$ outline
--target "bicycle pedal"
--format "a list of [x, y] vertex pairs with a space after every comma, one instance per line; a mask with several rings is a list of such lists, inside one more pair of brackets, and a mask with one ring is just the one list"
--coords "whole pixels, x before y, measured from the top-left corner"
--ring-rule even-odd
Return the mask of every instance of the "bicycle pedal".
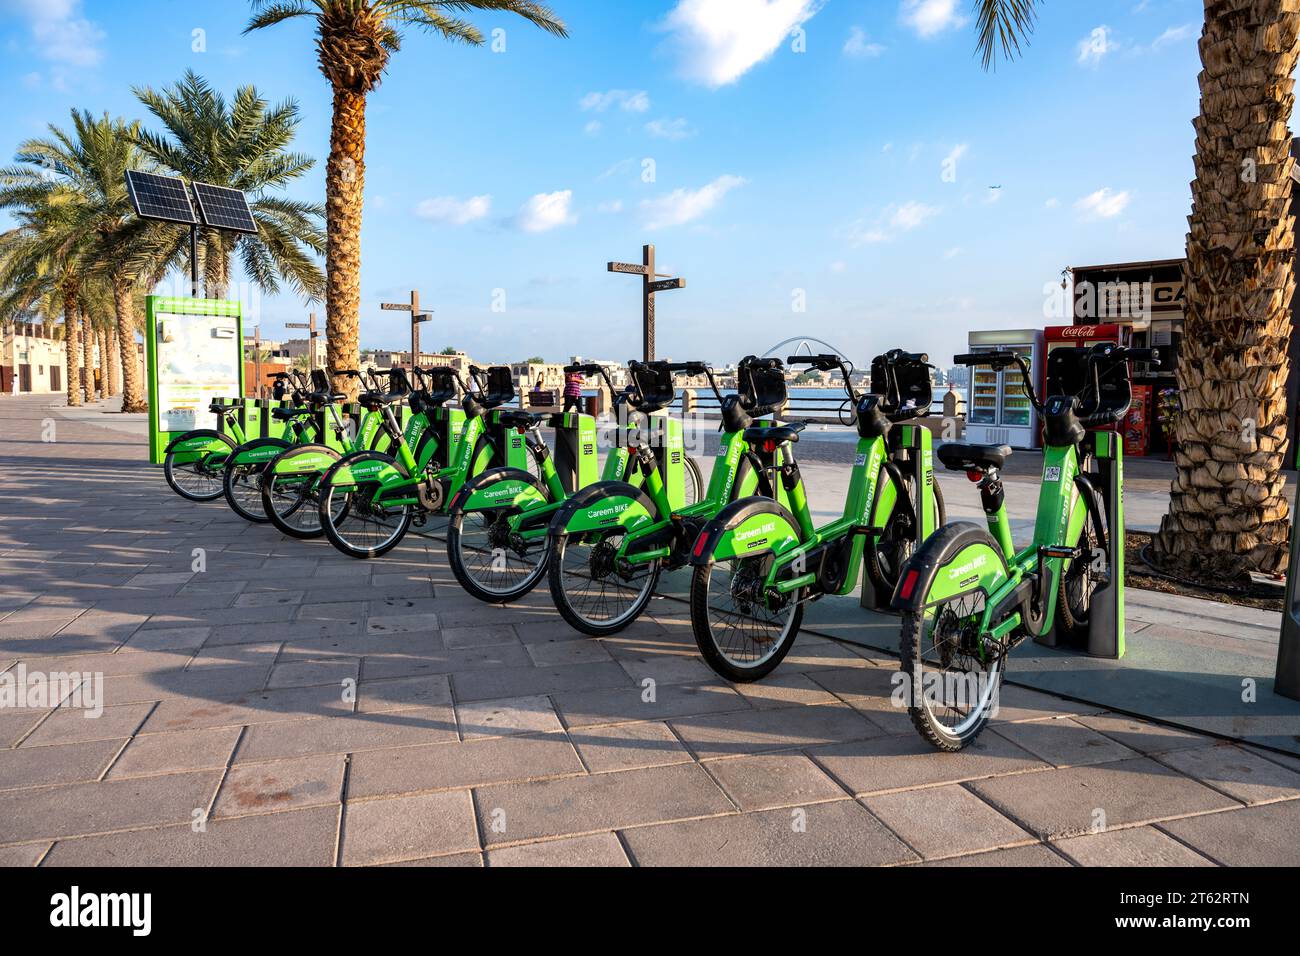
[[1041, 556], [1050, 559], [1074, 560], [1082, 556], [1085, 550], [1077, 547], [1073, 548], [1066, 546], [1049, 546], [1040, 546], [1039, 552]]

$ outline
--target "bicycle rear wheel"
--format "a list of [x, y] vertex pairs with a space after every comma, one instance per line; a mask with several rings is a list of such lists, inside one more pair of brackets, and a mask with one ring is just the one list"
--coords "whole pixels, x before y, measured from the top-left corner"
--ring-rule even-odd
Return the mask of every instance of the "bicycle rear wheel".
[[223, 494], [223, 468], [227, 452], [211, 452], [189, 461], [178, 462], [175, 453], [167, 453], [163, 464], [165, 480], [175, 493], [190, 501], [203, 503], [219, 500]]

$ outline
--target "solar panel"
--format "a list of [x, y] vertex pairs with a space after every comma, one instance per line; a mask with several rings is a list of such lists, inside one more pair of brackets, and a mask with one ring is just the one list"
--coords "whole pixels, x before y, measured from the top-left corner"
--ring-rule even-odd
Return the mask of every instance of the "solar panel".
[[193, 186], [198, 203], [199, 212], [205, 225], [214, 228], [247, 233], [257, 233], [258, 228], [250, 210], [245, 194], [240, 190], [203, 183], [195, 182]]
[[192, 226], [198, 223], [184, 180], [129, 169], [126, 174], [127, 187], [132, 205], [137, 214], [143, 218], [178, 223]]

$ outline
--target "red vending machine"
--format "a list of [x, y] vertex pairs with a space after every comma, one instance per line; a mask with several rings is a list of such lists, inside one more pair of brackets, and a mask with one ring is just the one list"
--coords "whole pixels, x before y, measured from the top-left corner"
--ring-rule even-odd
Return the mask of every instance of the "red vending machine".
[[1152, 425], [1152, 386], [1134, 384], [1132, 388], [1132, 402], [1128, 415], [1123, 423], [1123, 431], [1124, 451], [1126, 456], [1146, 456], [1149, 447]]

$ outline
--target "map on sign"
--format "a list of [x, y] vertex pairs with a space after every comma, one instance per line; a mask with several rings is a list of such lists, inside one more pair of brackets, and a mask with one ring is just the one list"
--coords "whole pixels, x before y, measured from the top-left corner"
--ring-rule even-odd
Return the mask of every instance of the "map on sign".
[[157, 426], [160, 432], [181, 432], [212, 426], [212, 417], [208, 407], [214, 399], [240, 395], [238, 320], [236, 316], [194, 315], [159, 312], [155, 316], [158, 396], [156, 404]]

